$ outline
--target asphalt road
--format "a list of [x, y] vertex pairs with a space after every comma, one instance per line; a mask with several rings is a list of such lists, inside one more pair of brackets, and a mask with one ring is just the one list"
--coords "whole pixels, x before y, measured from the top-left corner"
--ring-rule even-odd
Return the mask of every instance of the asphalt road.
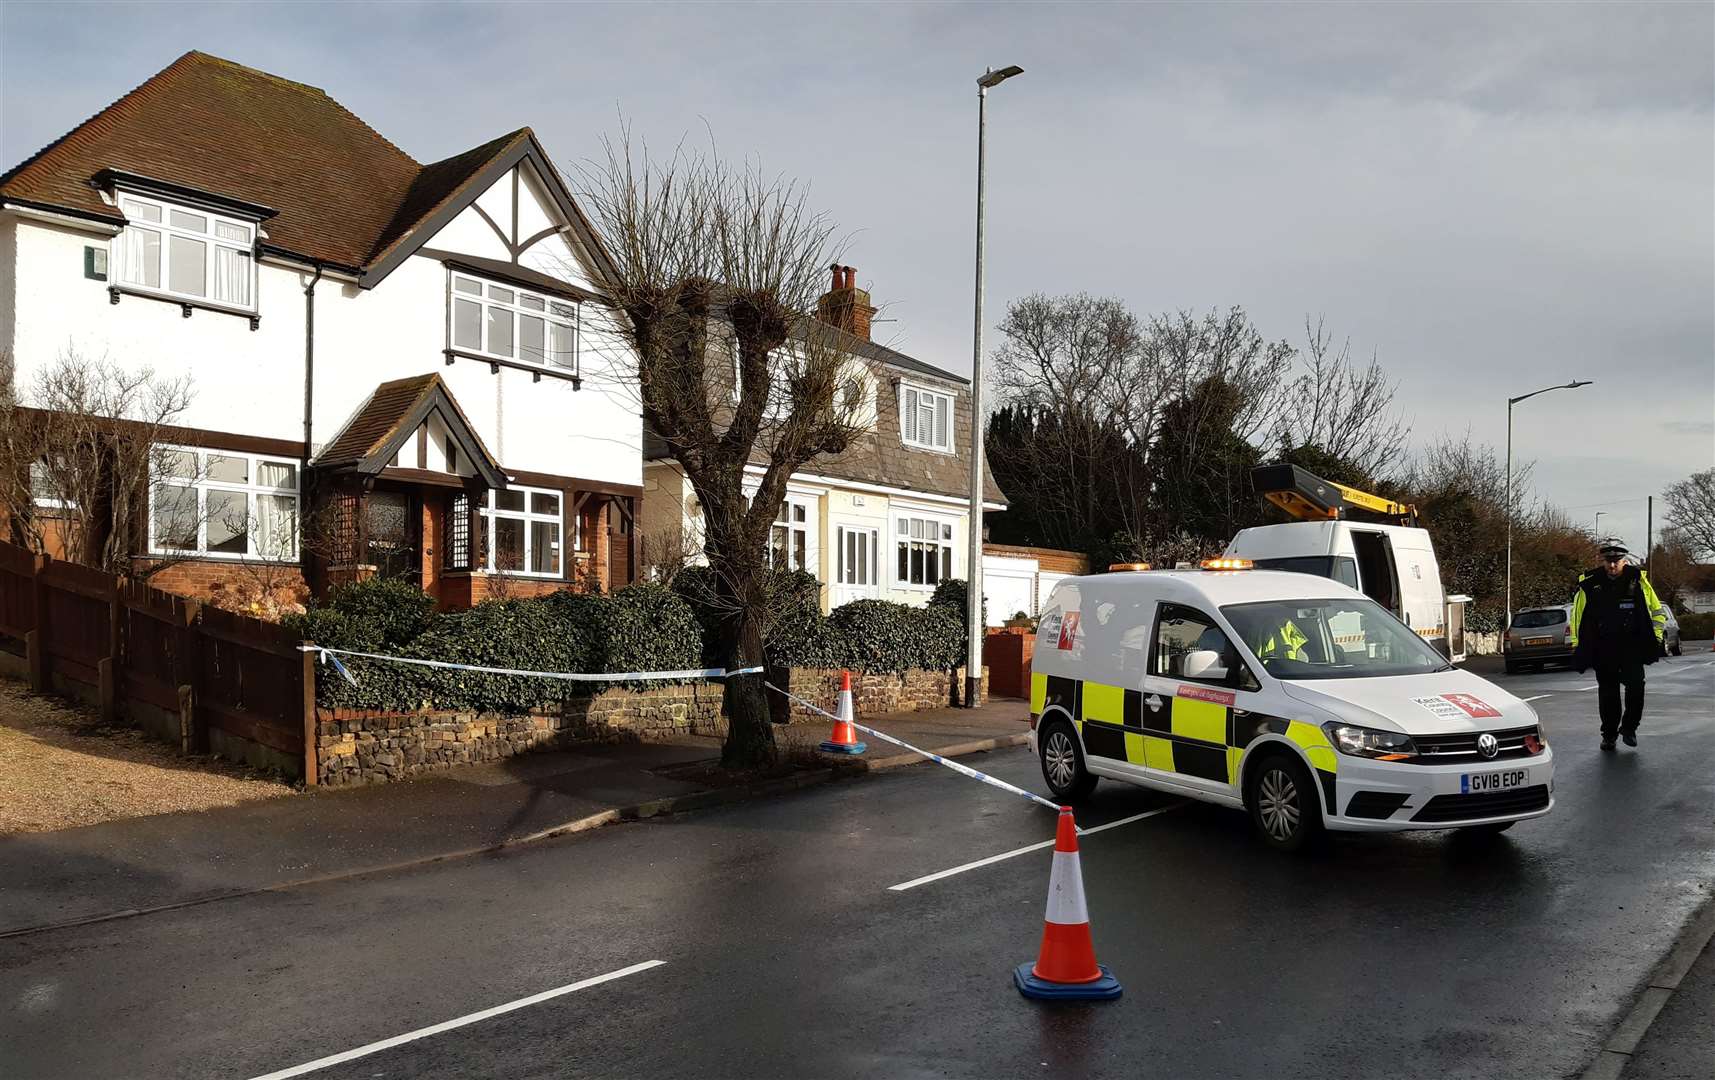
[[[1345, 837], [1309, 859], [1278, 856], [1253, 839], [1243, 816], [1105, 782], [1078, 820], [1085, 828], [1168, 806], [1173, 810], [1086, 837], [1082, 856], [1098, 954], [1126, 986], [1118, 1003], [1048, 1007], [1017, 996], [1009, 971], [1036, 954], [1050, 855], [1043, 849], [896, 892], [890, 886], [1051, 838], [1052, 813], [929, 764], [709, 813], [621, 826], [486, 857], [0, 941], [0, 1076], [37, 1077], [261, 1077], [653, 960], [662, 964], [301, 1074], [334, 1080], [380, 1077], [1514, 1077], [1574, 1076], [1584, 1067], [1715, 880], [1715, 657], [1703, 653], [1653, 667], [1640, 749], [1598, 753], [1592, 680], [1565, 671], [1503, 679], [1538, 708], [1558, 758], [1555, 812], [1483, 844], [1440, 833]], [[1041, 791], [1034, 761], [1019, 749], [969, 759], [975, 766]]]

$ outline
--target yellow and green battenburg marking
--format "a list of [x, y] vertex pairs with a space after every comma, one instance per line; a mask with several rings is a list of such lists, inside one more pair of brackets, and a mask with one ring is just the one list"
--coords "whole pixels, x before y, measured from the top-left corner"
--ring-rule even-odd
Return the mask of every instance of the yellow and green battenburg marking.
[[[1049, 706], [1057, 706], [1074, 719], [1088, 756], [1113, 760], [1157, 770], [1237, 785], [1245, 749], [1253, 739], [1267, 731], [1282, 735], [1304, 750], [1332, 807], [1337, 754], [1320, 728], [1312, 724], [1248, 712], [1239, 721], [1233, 707], [1194, 698], [1149, 693], [1100, 683], [1032, 672], [1030, 711], [1040, 716]], [[1155, 699], [1157, 708], [1149, 708], [1145, 699]]]

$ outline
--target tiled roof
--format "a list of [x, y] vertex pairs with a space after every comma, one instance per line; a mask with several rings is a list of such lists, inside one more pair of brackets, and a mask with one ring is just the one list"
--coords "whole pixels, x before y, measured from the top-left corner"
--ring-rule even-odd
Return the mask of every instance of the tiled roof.
[[420, 400], [442, 382], [438, 375], [433, 373], [381, 383], [337, 435], [316, 457], [317, 465], [338, 465], [359, 462], [377, 453], [397, 431], [400, 424]]
[[350, 268], [363, 268], [453, 195], [487, 163], [529, 136], [527, 128], [428, 167], [421, 165], [320, 90], [193, 50], [0, 178], [0, 197], [120, 223], [124, 216], [102, 199], [89, 180], [104, 168], [122, 171], [278, 210], [263, 225], [268, 246]]
[[431, 373], [381, 383], [315, 460], [315, 465], [336, 470], [346, 467], [373, 473], [384, 467], [390, 452], [415, 432], [431, 410], [438, 411], [470, 464], [491, 484], [504, 486], [504, 474], [437, 373]]

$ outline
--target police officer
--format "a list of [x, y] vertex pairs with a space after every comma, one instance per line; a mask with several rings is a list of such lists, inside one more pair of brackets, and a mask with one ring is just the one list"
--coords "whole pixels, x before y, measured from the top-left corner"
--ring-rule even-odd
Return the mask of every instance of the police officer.
[[[1645, 680], [1643, 668], [1662, 655], [1661, 644], [1665, 627], [1665, 614], [1645, 573], [1628, 562], [1625, 545], [1610, 539], [1600, 549], [1601, 565], [1581, 576], [1574, 599], [1571, 626], [1574, 649], [1573, 665], [1580, 674], [1593, 666], [1598, 682], [1602, 751], [1614, 750], [1616, 734], [1634, 748], [1642, 712]], [[1624, 686], [1624, 708], [1620, 700]]]

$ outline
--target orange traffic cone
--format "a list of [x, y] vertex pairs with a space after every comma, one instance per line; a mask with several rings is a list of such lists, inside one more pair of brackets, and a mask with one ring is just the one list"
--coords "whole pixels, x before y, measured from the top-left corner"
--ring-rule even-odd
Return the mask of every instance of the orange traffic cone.
[[867, 748], [866, 744], [858, 740], [853, 723], [855, 718], [849, 671], [842, 671], [842, 682], [837, 711], [838, 716], [830, 739], [820, 744], [820, 749], [827, 752], [850, 754], [863, 754]]
[[1121, 996], [1122, 986], [1107, 968], [1096, 963], [1082, 881], [1076, 831], [1071, 807], [1061, 806], [1057, 829], [1043, 935], [1037, 962], [1018, 965], [1013, 974], [1017, 988], [1025, 997], [1049, 1000], [1111, 1000]]

